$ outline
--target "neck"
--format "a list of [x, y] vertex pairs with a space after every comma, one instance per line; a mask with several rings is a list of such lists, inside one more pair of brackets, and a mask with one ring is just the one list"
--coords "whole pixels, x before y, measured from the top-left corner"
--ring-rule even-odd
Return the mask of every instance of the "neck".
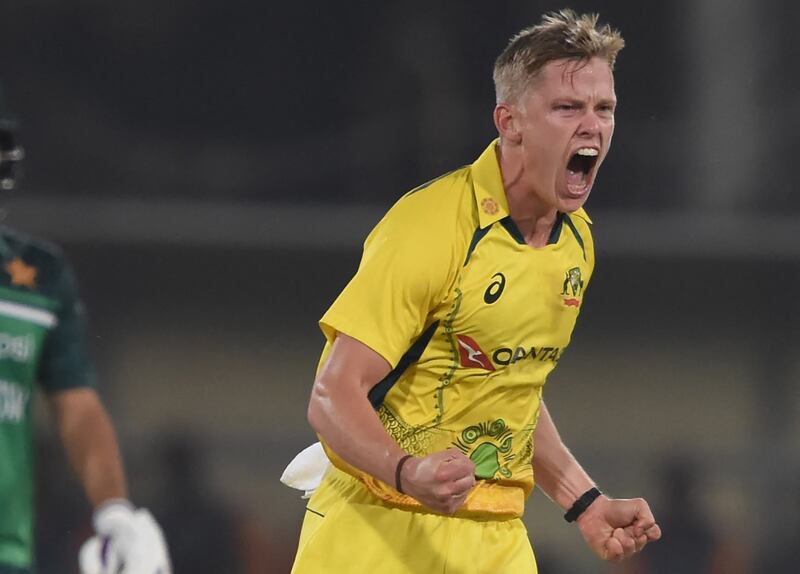
[[497, 155], [510, 214], [526, 241], [531, 247], [543, 247], [548, 241], [557, 217], [557, 208], [542, 201], [539, 194], [524, 181], [524, 165], [520, 158], [515, 157], [514, 152], [503, 148], [502, 141], [497, 147]]

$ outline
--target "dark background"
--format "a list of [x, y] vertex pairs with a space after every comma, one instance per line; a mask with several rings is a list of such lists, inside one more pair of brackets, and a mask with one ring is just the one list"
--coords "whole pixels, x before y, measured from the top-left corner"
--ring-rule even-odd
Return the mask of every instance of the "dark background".
[[[388, 206], [408, 189], [474, 159], [493, 137], [491, 65], [511, 35], [563, 4], [550, 2], [200, 2], [4, 1], [0, 11], [0, 71], [7, 103], [18, 115], [27, 156], [23, 187], [5, 200], [6, 223], [63, 244], [81, 278], [104, 397], [119, 428], [136, 502], [148, 505], [165, 525], [179, 573], [288, 572], [305, 504], [277, 478], [294, 453], [315, 439], [305, 420], [305, 407], [322, 341], [315, 322], [355, 270], [363, 237]], [[800, 79], [795, 29], [800, 9], [784, 2], [571, 2], [573, 9], [599, 11], [627, 40], [615, 70], [619, 105], [614, 143], [587, 207], [595, 222], [598, 266], [571, 348], [547, 386], [547, 402], [566, 440], [603, 489], [616, 496], [646, 496], [665, 525], [664, 540], [644, 553], [653, 559], [616, 572], [793, 572], [800, 489], [800, 421], [797, 296], [800, 285], [800, 206], [795, 163], [800, 125]], [[90, 511], [64, 472], [44, 424], [40, 534], [43, 572], [68, 572]], [[608, 572], [612, 569], [594, 560], [555, 506], [536, 492], [525, 518], [544, 574]]]

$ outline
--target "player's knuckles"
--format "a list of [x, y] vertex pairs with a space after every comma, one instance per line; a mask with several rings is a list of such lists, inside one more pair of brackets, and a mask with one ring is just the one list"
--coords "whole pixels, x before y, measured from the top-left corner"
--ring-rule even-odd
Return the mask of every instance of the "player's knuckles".
[[435, 499], [439, 505], [445, 505], [449, 502], [452, 497], [449, 493], [445, 491], [438, 490], [435, 494]]
[[437, 496], [442, 502], [451, 501], [455, 499], [459, 499], [463, 501], [466, 497], [470, 489], [466, 489], [454, 483], [447, 483], [449, 484], [443, 485], [441, 489], [437, 491]]
[[469, 467], [465, 467], [460, 465], [448, 464], [443, 464], [436, 469], [434, 476], [437, 481], [444, 482], [452, 482], [473, 475], [473, 471]]
[[637, 510], [638, 524], [646, 528], [652, 526], [655, 522], [653, 513], [649, 505], [645, 499], [641, 498], [632, 499]]
[[433, 491], [432, 494], [437, 503], [441, 505], [445, 505], [449, 503], [454, 497], [455, 493], [451, 484], [447, 483], [438, 485]]
[[611, 537], [618, 542], [623, 552], [627, 554], [632, 552], [635, 548], [635, 538], [629, 534], [628, 529], [616, 528]]
[[454, 494], [457, 494], [466, 496], [472, 489], [475, 485], [475, 481], [473, 477], [467, 477], [466, 479], [462, 479], [454, 483]]
[[454, 447], [451, 447], [442, 452], [445, 454], [449, 460], [453, 460], [453, 461], [462, 459], [467, 458], [460, 450]]
[[623, 536], [635, 541], [638, 537], [642, 535], [642, 530], [637, 527], [629, 526], [622, 529], [622, 536]]
[[459, 452], [460, 456], [456, 458], [452, 461], [453, 466], [457, 467], [462, 470], [468, 472], [473, 472], [474, 475], [475, 464], [474, 461], [465, 455]]
[[624, 536], [618, 539], [621, 545], [623, 556], [629, 556], [636, 552], [636, 540], [628, 536]]
[[450, 478], [453, 473], [453, 467], [452, 463], [448, 460], [437, 460], [435, 465], [433, 469], [433, 475], [436, 480], [443, 482], [450, 479]]
[[618, 561], [622, 556], [623, 550], [618, 540], [609, 537], [601, 547], [600, 555], [602, 559], [610, 561]]
[[459, 477], [470, 477], [474, 479], [476, 470], [473, 462], [469, 461], [463, 465], [459, 469]]
[[653, 541], [658, 540], [661, 538], [662, 533], [659, 525], [655, 524], [655, 525], [645, 531], [645, 535], [649, 541]]
[[434, 470], [433, 476], [434, 480], [439, 483], [445, 483], [451, 481], [453, 477], [452, 469], [451, 469], [446, 465], [441, 465]]
[[448, 450], [437, 452], [428, 457], [437, 465], [447, 465], [452, 464], [459, 459], [465, 455], [456, 449], [448, 449]]
[[635, 537], [631, 528], [616, 528], [613, 533], [613, 537], [620, 541], [623, 545], [623, 546], [629, 543], [633, 544]]
[[472, 460], [457, 449], [453, 448], [443, 452], [446, 456], [442, 463], [458, 472], [463, 472], [473, 470], [475, 466]]

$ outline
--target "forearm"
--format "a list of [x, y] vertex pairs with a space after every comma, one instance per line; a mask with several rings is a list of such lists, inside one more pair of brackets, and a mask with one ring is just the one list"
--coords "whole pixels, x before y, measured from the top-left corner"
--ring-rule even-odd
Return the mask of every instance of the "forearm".
[[105, 409], [94, 391], [89, 389], [60, 392], [53, 400], [59, 434], [70, 464], [77, 475], [91, 504], [95, 507], [110, 499], [128, 498], [128, 493], [122, 461], [114, 429]]
[[129, 495], [121, 457], [115, 435], [107, 415], [103, 414], [102, 419], [86, 424], [85, 428], [75, 430], [80, 437], [70, 441], [77, 446], [68, 449], [71, 462], [83, 485], [87, 497], [92, 505], [96, 507], [105, 501], [112, 499], [127, 499]]
[[406, 454], [388, 434], [366, 396], [350, 392], [346, 385], [337, 385], [335, 381], [318, 378], [315, 383], [308, 411], [309, 422], [328, 447], [349, 464], [389, 484], [394, 486], [394, 474], [399, 459]]
[[534, 448], [533, 465], [537, 484], [546, 494], [564, 510], [568, 510], [580, 496], [594, 485], [591, 479], [565, 445], [562, 440], [544, 402], [542, 402], [538, 421], [534, 437]]

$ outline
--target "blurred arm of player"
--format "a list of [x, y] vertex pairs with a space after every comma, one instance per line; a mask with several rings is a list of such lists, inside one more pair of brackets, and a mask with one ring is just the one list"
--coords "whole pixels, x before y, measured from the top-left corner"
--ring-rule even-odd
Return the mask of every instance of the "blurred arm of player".
[[144, 509], [135, 509], [129, 501], [126, 480], [116, 434], [106, 410], [96, 392], [88, 387], [57, 392], [49, 394], [49, 401], [66, 454], [85, 490], [87, 497], [94, 508], [93, 524], [97, 535], [90, 538], [82, 547], [79, 558], [82, 574], [104, 574], [117, 573], [122, 566], [121, 574], [169, 574], [171, 570], [166, 546], [162, 532], [148, 511]]
[[[314, 383], [308, 409], [309, 423], [330, 448], [345, 461], [391, 486], [395, 486], [395, 473], [399, 460], [407, 454], [387, 433], [368, 399], [368, 392], [391, 371], [391, 366], [381, 355], [359, 341], [340, 333], [333, 344], [330, 352]], [[455, 448], [422, 457], [413, 457], [404, 463], [401, 473], [401, 485], [404, 492], [435, 511], [452, 514], [461, 507], [475, 482], [473, 462]]]
[[[585, 540], [592, 550], [604, 560], [618, 561], [642, 550], [648, 542], [658, 540], [661, 536], [661, 531], [645, 499], [614, 499], [601, 495], [577, 518], [576, 522]], [[566, 512], [582, 494], [594, 486], [593, 482], [564, 444], [543, 401], [534, 437], [535, 447], [533, 461], [538, 486]]]

